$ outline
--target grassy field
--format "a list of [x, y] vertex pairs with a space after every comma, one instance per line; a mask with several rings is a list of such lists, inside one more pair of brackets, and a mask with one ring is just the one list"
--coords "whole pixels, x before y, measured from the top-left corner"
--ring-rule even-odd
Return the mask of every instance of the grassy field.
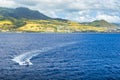
[[[21, 21], [25, 23], [25, 24], [20, 26], [16, 26], [15, 23], [15, 20], [14, 22], [10, 20], [3, 20], [1, 21], [0, 22], [0, 27], [1, 31], [12, 31], [27, 32], [61, 32], [65, 33], [76, 32], [91, 32], [89, 31], [96, 32], [106, 32], [107, 29], [104, 27], [97, 27], [93, 26], [83, 25], [77, 22], [69, 21], [53, 20], [23, 20]], [[16, 23], [17, 25], [22, 23], [19, 23], [21, 22], [17, 23]]]

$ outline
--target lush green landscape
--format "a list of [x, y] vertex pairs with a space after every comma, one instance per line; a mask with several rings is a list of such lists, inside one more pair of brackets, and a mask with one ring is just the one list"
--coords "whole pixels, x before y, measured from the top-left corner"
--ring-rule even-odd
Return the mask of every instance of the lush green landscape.
[[79, 32], [119, 32], [119, 28], [118, 25], [110, 23], [104, 20], [98, 20], [91, 22], [89, 22], [81, 23], [68, 20], [56, 18], [51, 18], [37, 11], [31, 10], [27, 8], [22, 8], [23, 7], [14, 9], [4, 8], [0, 8], [0, 32], [60, 32], [64, 33]]

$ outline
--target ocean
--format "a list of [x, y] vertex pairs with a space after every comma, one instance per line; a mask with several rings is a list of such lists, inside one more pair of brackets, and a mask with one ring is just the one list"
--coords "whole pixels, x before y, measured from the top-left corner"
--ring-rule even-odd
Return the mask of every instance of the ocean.
[[59, 33], [0, 33], [0, 80], [120, 80], [120, 34], [114, 33], [69, 33], [65, 34]]

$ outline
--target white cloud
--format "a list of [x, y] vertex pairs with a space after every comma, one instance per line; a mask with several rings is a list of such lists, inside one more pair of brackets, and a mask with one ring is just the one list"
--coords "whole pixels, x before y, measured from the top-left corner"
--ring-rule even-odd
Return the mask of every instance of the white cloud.
[[101, 15], [97, 15], [96, 18], [96, 19], [100, 20], [103, 19], [109, 22], [111, 22], [115, 23], [120, 22], [120, 17], [118, 16], [112, 16], [104, 14], [99, 14]]
[[55, 9], [70, 10], [75, 10], [73, 9], [78, 10], [93, 9], [111, 9], [113, 10], [120, 9], [120, 3], [119, 5], [120, 1], [118, 0], [108, 0], [110, 1], [102, 0], [10, 0], [13, 1], [17, 4], [25, 5], [30, 6], [35, 6], [44, 9], [42, 8], [47, 9]]
[[0, 3], [0, 7], [9, 7], [10, 8], [16, 5], [14, 1], [12, 0], [2, 0]]

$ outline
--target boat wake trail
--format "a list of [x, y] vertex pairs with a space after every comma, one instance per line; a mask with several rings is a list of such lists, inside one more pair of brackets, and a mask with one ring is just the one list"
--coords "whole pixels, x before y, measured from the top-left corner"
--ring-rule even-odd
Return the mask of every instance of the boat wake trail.
[[70, 42], [68, 43], [64, 43], [63, 45], [63, 43], [54, 47], [46, 47], [39, 50], [32, 50], [32, 51], [21, 54], [13, 58], [12, 61], [13, 61], [19, 64], [20, 65], [33, 65], [33, 64], [30, 60], [34, 57], [42, 53], [44, 53], [57, 48], [68, 46], [76, 43], [77, 42]]

